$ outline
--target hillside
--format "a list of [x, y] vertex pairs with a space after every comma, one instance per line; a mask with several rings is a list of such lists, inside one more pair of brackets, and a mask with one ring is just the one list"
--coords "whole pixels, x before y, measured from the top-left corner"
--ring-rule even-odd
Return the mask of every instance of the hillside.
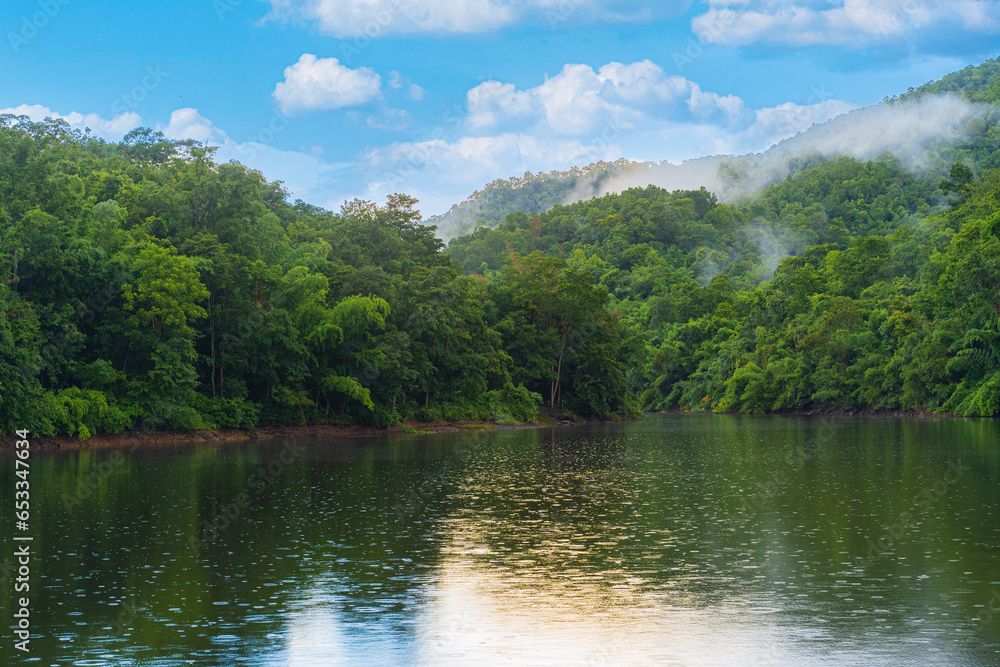
[[[607, 294], [558, 260], [528, 260], [493, 283], [460, 275], [407, 195], [393, 195], [385, 207], [357, 200], [336, 214], [301, 203], [289, 204], [282, 188], [240, 165], [213, 163], [213, 151], [191, 142], [172, 142], [149, 130], [136, 131], [115, 145], [70, 131], [62, 120], [37, 123], [4, 115], [0, 127], [0, 429], [79, 435], [165, 427], [187, 429], [316, 423], [364, 423], [384, 426], [410, 419], [484, 419], [512, 421], [535, 419], [543, 390], [548, 404], [588, 414], [630, 412], [623, 370], [631, 353], [622, 343], [619, 321], [606, 312]], [[564, 338], [568, 321], [597, 333], [581, 348], [567, 352]]]
[[508, 214], [515, 211], [534, 213], [545, 211], [570, 199], [589, 198], [599, 194], [603, 183], [614, 176], [620, 176], [642, 165], [622, 159], [614, 162], [598, 162], [564, 171], [533, 174], [529, 172], [522, 176], [494, 180], [458, 204], [453, 205], [446, 213], [429, 218], [427, 222], [436, 226], [438, 236], [446, 241], [454, 237], [474, 231], [479, 226], [494, 227]]
[[896, 96], [886, 97], [882, 104], [852, 112], [814, 126], [758, 154], [702, 157], [677, 164], [666, 162], [631, 162], [597, 163], [581, 168], [495, 180], [443, 214], [429, 219], [444, 241], [474, 231], [478, 226], [495, 227], [510, 212], [540, 213], [557, 206], [631, 188], [655, 185], [671, 190], [709, 189], [726, 203], [755, 193], [825, 159], [848, 157], [869, 161], [886, 152], [898, 157], [908, 166], [931, 173], [931, 180], [943, 178], [955, 161], [964, 161], [981, 169], [1000, 167], [1000, 153], [996, 152], [996, 131], [990, 132], [1000, 121], [997, 110], [986, 107], [1000, 101], [1000, 61], [992, 60], [975, 67], [970, 67]]
[[[506, 213], [497, 226], [452, 239], [447, 253], [408, 195], [393, 195], [384, 207], [357, 200], [337, 214], [288, 199], [285, 190], [239, 164], [215, 164], [212, 149], [140, 129], [116, 145], [71, 131], [64, 123], [3, 116], [0, 131], [0, 428], [80, 436], [126, 430], [324, 423], [392, 424], [411, 419], [486, 419], [513, 422], [537, 418], [539, 406], [578, 414], [624, 416], [643, 408], [756, 412], [817, 409], [936, 410], [983, 417], [1000, 413], [1000, 178], [995, 106], [984, 103], [998, 76], [993, 61], [958, 77], [949, 98], [926, 93], [855, 112], [756, 157], [707, 159], [720, 179], [703, 187], [668, 189], [649, 184], [539, 211]], [[554, 176], [498, 185], [511, 199], [543, 193], [553, 201], [569, 186]], [[602, 165], [603, 188], [663, 166]], [[855, 156], [838, 156], [831, 150], [850, 135]], [[792, 176], [775, 178], [766, 154], [775, 158]], [[859, 127], [881, 135], [881, 141], [862, 142]], [[752, 197], [747, 189], [774, 180]], [[595, 175], [580, 169], [576, 184]]]
[[[1000, 78], [994, 60], [871, 109], [854, 112], [781, 144], [768, 154], [787, 158], [793, 175], [752, 196], [734, 197], [728, 205], [707, 190], [668, 190], [647, 186], [551, 209], [536, 218], [513, 212], [495, 230], [483, 229], [451, 241], [449, 251], [466, 271], [490, 275], [517, 256], [537, 252], [561, 257], [584, 270], [612, 295], [613, 307], [645, 340], [644, 355], [629, 380], [644, 409], [769, 411], [829, 409], [942, 410], [969, 415], [994, 415], [1000, 408], [1000, 268], [990, 256], [999, 251], [996, 225], [1000, 159], [996, 107], [984, 104]], [[914, 134], [908, 146], [902, 132], [887, 133], [878, 147], [865, 146], [863, 154], [879, 150], [876, 159], [830, 158], [796, 149], [829, 143], [876, 118], [888, 122], [920, 114], [935, 121], [946, 108], [965, 110], [937, 132]], [[724, 164], [737, 180], [767, 178], [737, 159]], [[880, 150], [895, 141], [897, 156]]]

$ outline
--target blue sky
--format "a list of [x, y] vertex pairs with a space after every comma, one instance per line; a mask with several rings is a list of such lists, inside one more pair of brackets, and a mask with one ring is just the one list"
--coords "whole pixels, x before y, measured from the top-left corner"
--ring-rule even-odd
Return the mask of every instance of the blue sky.
[[813, 124], [997, 55], [1000, 32], [1000, 2], [988, 0], [667, 0], [654, 4], [625, 0], [176, 0], [168, 4], [88, 0], [6, 0], [0, 12], [0, 111], [41, 117], [56, 115], [114, 141], [136, 126], [153, 127], [176, 139], [192, 138], [218, 146], [220, 160], [236, 159], [287, 185], [293, 197], [333, 209], [353, 197], [379, 200], [398, 190], [419, 197], [424, 214], [438, 214], [493, 179], [617, 158], [678, 161], [710, 154], [758, 151]]

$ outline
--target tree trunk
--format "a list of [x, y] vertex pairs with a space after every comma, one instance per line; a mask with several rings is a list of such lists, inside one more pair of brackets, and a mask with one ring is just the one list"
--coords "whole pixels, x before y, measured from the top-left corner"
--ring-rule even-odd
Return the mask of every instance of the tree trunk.
[[[219, 372], [220, 373], [219, 384], [219, 394], [221, 398], [224, 398], [224, 360], [226, 348], [225, 339], [223, 339], [223, 343], [220, 347]], [[229, 318], [229, 309], [227, 306], [224, 310], [225, 315], [223, 325], [223, 331], [228, 330]]]
[[556, 393], [560, 392], [560, 406], [561, 404], [561, 367], [566, 345], [566, 341], [568, 337], [568, 328], [563, 336], [563, 338], [557, 364], [556, 376], [550, 398], [550, 409], [554, 408], [556, 401]]
[[211, 376], [212, 392], [213, 400], [216, 396], [216, 383], [215, 379], [216, 357], [214, 330], [213, 300], [210, 295], [209, 302], [210, 338], [211, 350]]

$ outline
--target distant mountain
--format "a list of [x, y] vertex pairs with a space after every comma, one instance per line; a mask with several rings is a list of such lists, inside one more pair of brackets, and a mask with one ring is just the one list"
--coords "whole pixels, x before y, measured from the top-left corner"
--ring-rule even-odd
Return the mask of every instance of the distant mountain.
[[599, 161], [583, 167], [575, 167], [569, 170], [533, 173], [527, 172], [522, 176], [494, 180], [472, 194], [462, 202], [454, 205], [445, 213], [428, 219], [427, 224], [437, 225], [438, 236], [446, 240], [472, 231], [479, 226], [494, 227], [508, 214], [515, 211], [541, 213], [567, 201], [593, 197], [599, 195], [602, 183], [615, 176], [622, 176], [647, 164], [622, 159], [612, 162]]
[[543, 213], [558, 204], [566, 204], [632, 188], [656, 185], [668, 190], [696, 190], [703, 186], [725, 202], [745, 197], [823, 161], [842, 156], [868, 161], [887, 152], [901, 159], [904, 166], [916, 170], [932, 182], [946, 176], [951, 165], [958, 160], [965, 163], [976, 173], [1000, 166], [996, 126], [1000, 123], [1000, 58], [961, 70], [885, 100], [880, 104], [845, 114], [786, 139], [762, 153], [734, 156], [722, 155], [693, 159], [680, 164], [630, 161], [600, 162], [583, 167], [495, 180], [443, 214], [427, 220], [438, 227], [438, 235], [446, 241], [482, 226], [493, 228], [512, 212]]

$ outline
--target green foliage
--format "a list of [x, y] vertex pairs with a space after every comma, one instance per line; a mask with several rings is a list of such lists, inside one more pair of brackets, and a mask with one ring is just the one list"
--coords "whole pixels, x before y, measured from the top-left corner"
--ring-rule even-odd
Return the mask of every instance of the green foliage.
[[501, 389], [488, 391], [487, 401], [490, 417], [500, 423], [514, 423], [535, 422], [538, 418], [538, 406], [542, 401], [541, 394], [529, 391], [522, 383], [516, 387], [508, 382]]
[[478, 227], [494, 227], [512, 213], [528, 212], [539, 213], [548, 210], [564, 201], [574, 193], [580, 196], [597, 193], [608, 178], [626, 173], [642, 164], [621, 159], [614, 162], [599, 162], [561, 172], [557, 171], [535, 174], [527, 173], [522, 176], [495, 180], [469, 196], [466, 200], [451, 207], [449, 211], [431, 220], [447, 238], [471, 232]]
[[[289, 204], [281, 187], [236, 164], [216, 164], [212, 150], [192, 142], [172, 142], [149, 130], [137, 130], [115, 145], [70, 132], [64, 123], [2, 117], [0, 125], [0, 426], [79, 436], [137, 428], [195, 429], [323, 422], [391, 424], [410, 419], [536, 419], [536, 397], [506, 346], [513, 340], [497, 327], [509, 325], [516, 310], [534, 311], [531, 292], [514, 296], [499, 275], [493, 280], [462, 276], [408, 195], [391, 195], [384, 206], [354, 200], [337, 214], [298, 202]], [[609, 320], [605, 290], [591, 287], [585, 273], [570, 271], [575, 279], [554, 283], [561, 309], [543, 336], [549, 360], [560, 340], [566, 367], [559, 377], [580, 389], [557, 389], [557, 398], [583, 396], [585, 375], [569, 338], [587, 321]], [[591, 347], [605, 356], [618, 354], [612, 329]], [[591, 397], [584, 405], [613, 407]]]
[[154, 245], [149, 245], [141, 249], [133, 265], [133, 270], [137, 276], [136, 285], [127, 284], [123, 286], [126, 312], [133, 313], [128, 321], [137, 327], [150, 326], [156, 330], [158, 340], [162, 338], [164, 327], [176, 327], [185, 333], [189, 333], [188, 321], [206, 316], [206, 311], [196, 304], [207, 298], [209, 293], [199, 281], [199, 275], [194, 263], [187, 258], [178, 256], [175, 248], [164, 249]]
[[[629, 165], [615, 164], [493, 183], [459, 212], [479, 211], [487, 224], [443, 247], [408, 195], [392, 194], [384, 205], [355, 200], [335, 213], [299, 202], [289, 203], [282, 187], [237, 164], [216, 164], [211, 149], [141, 128], [116, 145], [71, 131], [64, 122], [0, 116], [0, 427], [83, 436], [132, 428], [213, 428], [327, 422], [389, 425], [412, 419], [534, 421], [540, 405], [581, 414], [630, 415], [641, 409], [765, 412], [824, 408], [942, 410], [972, 417], [1000, 413], [1000, 112], [988, 106], [959, 143], [934, 147], [927, 170], [917, 175], [889, 154], [869, 162], [804, 156], [791, 176], [748, 199], [724, 204], [704, 188], [669, 192], [651, 185], [561, 206], [571, 188], [590, 187]], [[911, 92], [910, 96], [956, 91], [987, 105], [1000, 101], [1000, 64], [994, 60]]]
[[358, 381], [353, 378], [345, 376], [329, 376], [322, 381], [325, 388], [339, 395], [343, 395], [361, 403], [365, 407], [369, 410], [374, 410], [374, 405], [371, 398], [371, 393], [369, 389], [361, 386]]
[[118, 407], [109, 404], [106, 396], [101, 392], [93, 390], [85, 390], [73, 387], [55, 392], [46, 392], [41, 408], [50, 423], [43, 425], [43, 433], [64, 433], [77, 436], [81, 439], [85, 439], [98, 432], [117, 432], [126, 428], [131, 424], [128, 415]]

